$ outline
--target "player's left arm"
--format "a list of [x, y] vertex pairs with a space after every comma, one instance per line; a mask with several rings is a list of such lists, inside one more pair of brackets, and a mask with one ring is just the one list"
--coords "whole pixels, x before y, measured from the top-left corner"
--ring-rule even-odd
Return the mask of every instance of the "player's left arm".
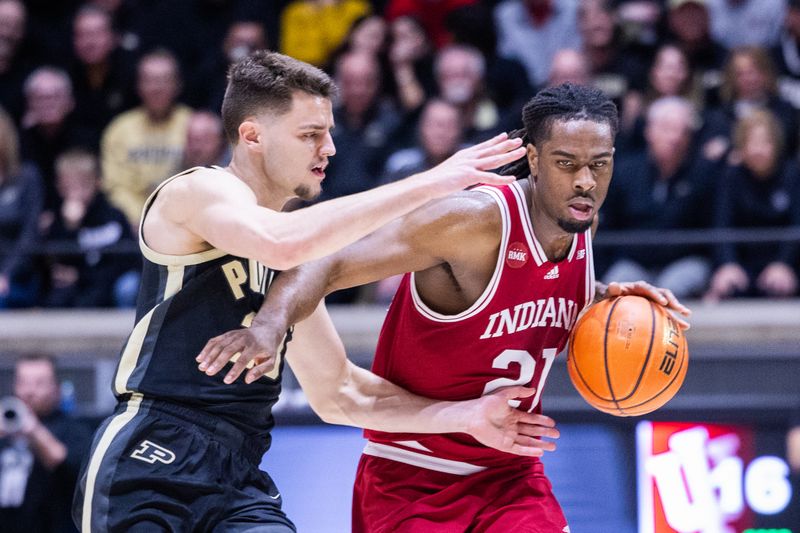
[[520, 455], [537, 456], [555, 449], [555, 444], [541, 437], [556, 438], [560, 435], [552, 418], [517, 410], [508, 405], [508, 400], [533, 395], [534, 389], [518, 386], [506, 388], [474, 400], [460, 401], [437, 401], [416, 395], [350, 362], [324, 305], [320, 303], [316, 310], [306, 319], [296, 325], [293, 337], [287, 348], [287, 358], [314, 411], [326, 422], [391, 432], [432, 433], [467, 433], [483, 444], [503, 451]]
[[[594, 302], [607, 298], [626, 295], [635, 295], [647, 298], [657, 303], [686, 317], [691, 316], [691, 310], [684, 306], [669, 289], [656, 287], [644, 281], [628, 282], [612, 282], [607, 284], [597, 281], [595, 283], [595, 295]], [[682, 329], [689, 329], [690, 324], [679, 316], [674, 317]], [[592, 237], [596, 234], [599, 219], [596, 214], [592, 226]]]

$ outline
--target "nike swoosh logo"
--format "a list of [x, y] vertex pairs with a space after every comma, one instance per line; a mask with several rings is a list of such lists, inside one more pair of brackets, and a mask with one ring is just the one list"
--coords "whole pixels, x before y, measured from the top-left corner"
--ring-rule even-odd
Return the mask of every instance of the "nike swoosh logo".
[[270, 495], [267, 496], [271, 499], [276, 500], [281, 497], [280, 493], [279, 493], [274, 496]]

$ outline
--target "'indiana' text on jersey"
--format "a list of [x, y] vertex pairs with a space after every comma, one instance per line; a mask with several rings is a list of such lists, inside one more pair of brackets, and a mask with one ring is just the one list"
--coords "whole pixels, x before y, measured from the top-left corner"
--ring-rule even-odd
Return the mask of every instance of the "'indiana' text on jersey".
[[[442, 400], [473, 399], [507, 386], [522, 385], [537, 389], [533, 397], [513, 401], [515, 406], [526, 411], [540, 411], [541, 394], [556, 355], [562, 351], [580, 312], [595, 297], [590, 229], [574, 235], [567, 256], [556, 263], [549, 261], [533, 232], [529, 204], [522, 185], [518, 182], [504, 187], [481, 186], [473, 194], [488, 194], [496, 203], [501, 215], [503, 229], [493, 275], [481, 296], [467, 309], [455, 315], [443, 315], [428, 307], [417, 292], [413, 273], [404, 277], [391, 305], [380, 336], [373, 367], [374, 372], [419, 395]], [[367, 431], [368, 443], [364, 453], [449, 473], [469, 474], [490, 466], [519, 461], [519, 457], [485, 447], [466, 434], [429, 435], [401, 434]]]
[[[198, 370], [195, 359], [209, 339], [230, 330], [249, 325], [276, 273], [254, 260], [233, 256], [217, 249], [181, 256], [161, 254], [148, 247], [140, 230], [140, 247], [144, 256], [142, 278], [136, 313], [136, 324], [122, 351], [113, 386], [116, 396], [139, 393], [144, 396], [179, 403], [222, 417], [240, 428], [249, 435], [266, 439], [274, 423], [271, 410], [278, 398], [285, 343], [282, 347], [280, 360], [273, 371], [249, 386], [241, 378], [229, 386], [223, 382], [225, 368], [215, 376], [209, 376]], [[160, 186], [147, 201], [143, 218], [158, 192]], [[224, 172], [220, 170], [203, 168], [202, 172]], [[197, 168], [170, 178], [175, 180]]]

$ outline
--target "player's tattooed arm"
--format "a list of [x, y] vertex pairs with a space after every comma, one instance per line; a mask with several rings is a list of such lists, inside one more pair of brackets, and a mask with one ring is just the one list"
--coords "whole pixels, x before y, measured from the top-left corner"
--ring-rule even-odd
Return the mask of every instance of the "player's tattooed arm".
[[[647, 298], [685, 317], [689, 317], [692, 311], [682, 304], [669, 289], [656, 287], [644, 281], [638, 281], [636, 282], [613, 282], [606, 284], [599, 282], [594, 283], [596, 288], [595, 292], [594, 303], [606, 298], [627, 295], [635, 295]], [[690, 326], [688, 322], [679, 316], [674, 317], [682, 329], [689, 329]]]

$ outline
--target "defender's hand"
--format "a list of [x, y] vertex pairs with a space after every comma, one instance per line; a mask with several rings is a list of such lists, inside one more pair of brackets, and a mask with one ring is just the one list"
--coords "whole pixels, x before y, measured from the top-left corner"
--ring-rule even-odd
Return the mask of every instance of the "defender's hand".
[[458, 191], [479, 183], [498, 185], [510, 184], [517, 179], [513, 176], [502, 176], [489, 171], [515, 161], [525, 156], [527, 147], [521, 146], [522, 140], [518, 138], [509, 139], [505, 132], [482, 143], [460, 150], [444, 161], [431, 169], [420, 174], [424, 179], [429, 179], [442, 188], [443, 192], [447, 194]]
[[561, 435], [556, 428], [554, 420], [546, 416], [518, 410], [509, 405], [509, 400], [528, 397], [534, 394], [535, 389], [521, 386], [514, 386], [502, 389], [474, 400], [463, 402], [467, 424], [467, 433], [484, 445], [506, 452], [518, 455], [541, 457], [545, 451], [555, 451], [556, 443], [540, 439], [542, 437], [557, 438]]
[[[691, 311], [680, 302], [669, 289], [656, 287], [644, 281], [639, 281], [635, 282], [611, 282], [608, 286], [604, 297], [612, 297], [626, 295], [633, 295], [645, 297], [657, 303], [686, 317], [691, 316]], [[690, 328], [689, 323], [678, 316], [675, 316], [675, 320], [684, 331]]]
[[[260, 328], [251, 327], [230, 331], [209, 340], [201, 352], [196, 358], [199, 370], [210, 376], [216, 375], [228, 362], [233, 361], [233, 365], [224, 378], [224, 382], [228, 384], [233, 383], [246, 368], [262, 370], [259, 376], [273, 369], [276, 362], [276, 354], [280, 345], [281, 339], [274, 341], [272, 336]], [[248, 371], [248, 383], [254, 382], [257, 377], [251, 379]]]

